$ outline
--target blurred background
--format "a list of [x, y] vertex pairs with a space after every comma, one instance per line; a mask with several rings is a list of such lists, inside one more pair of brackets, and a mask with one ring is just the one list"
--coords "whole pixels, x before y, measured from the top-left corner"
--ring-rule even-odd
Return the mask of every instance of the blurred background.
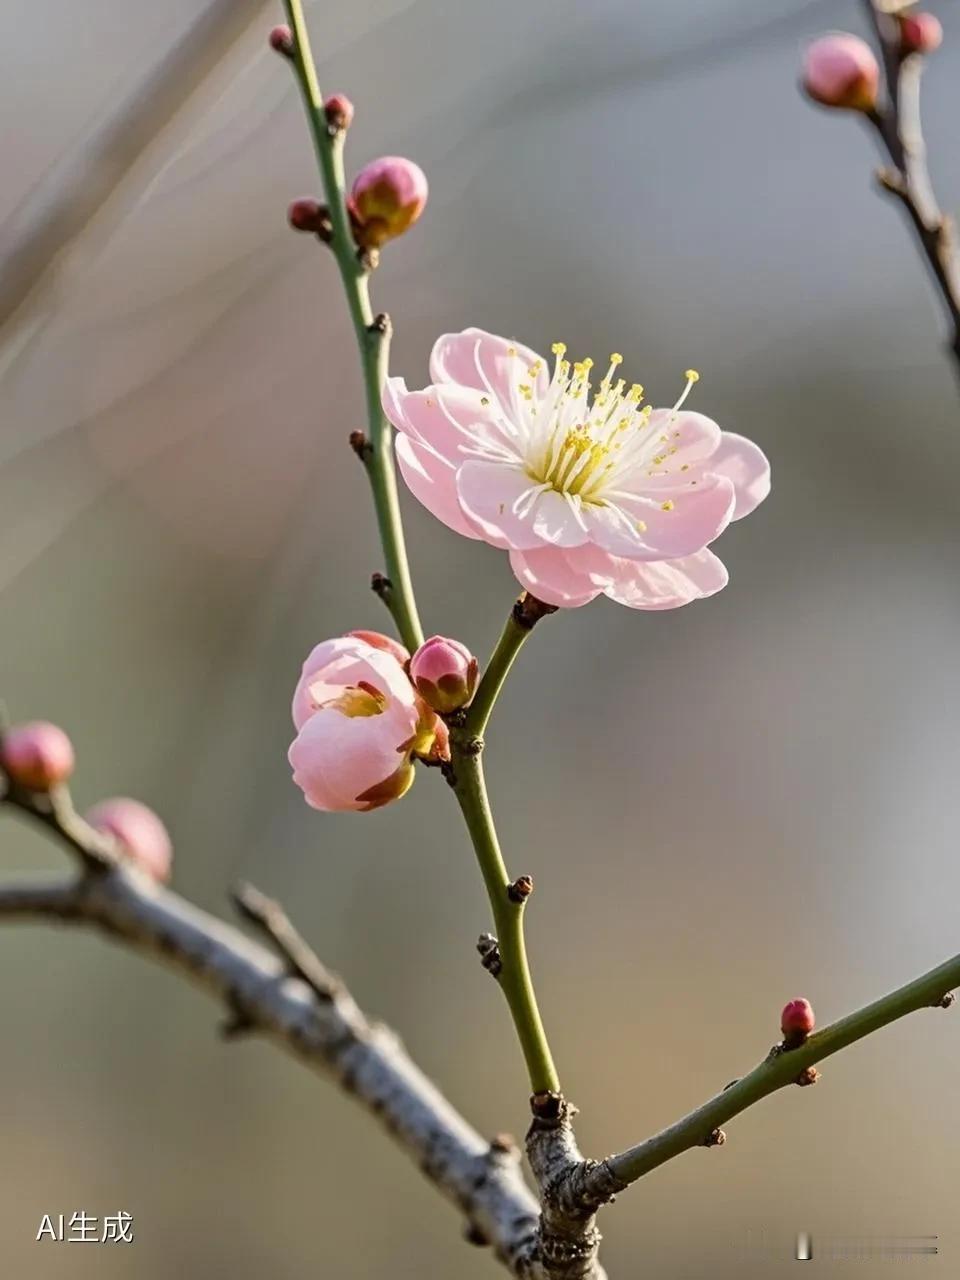
[[[774, 463], [774, 495], [721, 541], [732, 584], [718, 598], [669, 614], [641, 614], [602, 601], [545, 622], [524, 654], [489, 733], [488, 774], [511, 867], [538, 882], [527, 927], [543, 1008], [585, 1148], [597, 1156], [648, 1135], [749, 1067], [774, 1043], [781, 1004], [802, 993], [826, 1022], [953, 954], [958, 942], [957, 814], [960, 406], [935, 298], [898, 208], [872, 191], [873, 141], [855, 119], [810, 108], [795, 89], [803, 44], [829, 26], [864, 30], [859, 4], [791, 0], [364, 1], [309, 6], [323, 85], [355, 100], [349, 168], [383, 153], [411, 154], [429, 173], [432, 200], [419, 227], [385, 253], [373, 293], [397, 324], [392, 370], [421, 386], [434, 337], [472, 324], [600, 358], [618, 349], [655, 404], [673, 401], [687, 365], [702, 371], [693, 406], [761, 443]], [[216, 912], [239, 877], [277, 896], [367, 1009], [399, 1027], [412, 1053], [483, 1132], [524, 1129], [526, 1088], [505, 1009], [472, 950], [489, 912], [458, 815], [436, 776], [423, 773], [404, 803], [368, 817], [319, 817], [290, 784], [288, 702], [303, 656], [322, 637], [387, 622], [366, 582], [380, 564], [364, 477], [344, 442], [362, 414], [356, 361], [332, 259], [284, 226], [286, 202], [317, 187], [295, 86], [264, 40], [279, 5], [221, 0], [89, 0], [6, 1], [0, 20], [5, 127], [0, 144], [0, 580], [3, 620], [0, 684], [12, 716], [62, 722], [78, 746], [77, 803], [133, 793], [163, 813], [177, 841], [176, 888]], [[80, 931], [0, 927], [2, 1269], [23, 1278], [218, 1276], [376, 1280], [497, 1274], [490, 1257], [461, 1243], [458, 1220], [363, 1114], [267, 1044], [219, 1042], [217, 1007], [162, 970]], [[905, 1021], [827, 1063], [818, 1089], [785, 1091], [731, 1123], [723, 1150], [691, 1152], [645, 1179], [603, 1218], [611, 1276], [770, 1278], [787, 1273], [795, 1234], [939, 1234], [941, 1255], [923, 1265], [955, 1275], [960, 1131], [955, 1095], [960, 1019], [932, 1013]], [[517, 590], [504, 555], [449, 533], [404, 494], [424, 622], [488, 653]], [[955, 6], [934, 4], [948, 31], [926, 79], [926, 130], [943, 206], [960, 198], [956, 133], [960, 32]], [[35, 1244], [43, 1213], [134, 1213], [133, 1248]], [[3, 871], [62, 867], [63, 854], [6, 816], [0, 838]]]

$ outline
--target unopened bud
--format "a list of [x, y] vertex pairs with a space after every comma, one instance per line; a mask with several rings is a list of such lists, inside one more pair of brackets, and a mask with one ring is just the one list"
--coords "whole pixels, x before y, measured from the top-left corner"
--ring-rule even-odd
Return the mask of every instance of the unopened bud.
[[313, 198], [300, 198], [292, 202], [288, 207], [287, 216], [289, 224], [294, 230], [315, 234], [328, 241], [332, 231], [329, 210]]
[[163, 822], [150, 808], [136, 800], [127, 798], [114, 798], [100, 802], [87, 813], [86, 820], [95, 830], [112, 837], [117, 843], [122, 853], [158, 882], [165, 882], [170, 879], [173, 853], [170, 837]]
[[75, 759], [72, 743], [64, 731], [52, 723], [37, 721], [14, 726], [6, 730], [0, 743], [0, 762], [13, 782], [29, 790], [42, 792], [66, 781], [73, 774]]
[[355, 241], [363, 249], [375, 249], [407, 231], [420, 216], [426, 204], [428, 189], [426, 176], [417, 164], [402, 157], [383, 157], [365, 166], [355, 178], [348, 201]]
[[940, 47], [943, 37], [942, 25], [935, 15], [925, 12], [905, 13], [897, 14], [901, 51], [905, 54], [928, 54]]
[[806, 999], [798, 998], [787, 1003], [782, 1010], [781, 1019], [781, 1029], [787, 1047], [797, 1047], [803, 1043], [815, 1027], [815, 1018], [812, 1006]]
[[344, 131], [348, 129], [354, 117], [354, 107], [352, 102], [345, 94], [334, 94], [326, 99], [324, 105], [325, 116], [328, 124], [333, 130]]
[[411, 658], [410, 677], [417, 690], [429, 706], [442, 714], [448, 714], [466, 705], [473, 697], [479, 670], [477, 660], [463, 644], [455, 640], [435, 635], [425, 641]]
[[276, 52], [287, 58], [293, 58], [294, 49], [293, 35], [290, 26], [281, 24], [273, 27], [268, 38], [270, 47]]
[[879, 67], [875, 56], [869, 45], [859, 37], [845, 33], [831, 33], [817, 40], [807, 48], [803, 73], [803, 86], [809, 96], [824, 106], [870, 112], [876, 105], [879, 80]]

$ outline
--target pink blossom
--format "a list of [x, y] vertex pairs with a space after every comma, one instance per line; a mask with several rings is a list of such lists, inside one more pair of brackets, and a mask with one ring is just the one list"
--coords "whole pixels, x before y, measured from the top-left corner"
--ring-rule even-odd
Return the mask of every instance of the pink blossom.
[[114, 838], [124, 854], [160, 883], [170, 880], [173, 853], [171, 840], [165, 825], [152, 809], [136, 800], [124, 797], [117, 797], [100, 802], [87, 813], [86, 820], [95, 829]]
[[807, 50], [804, 62], [803, 85], [810, 97], [824, 106], [870, 111], [876, 104], [880, 73], [877, 60], [870, 46], [859, 37], [844, 32], [832, 32], [814, 41]]
[[364, 248], [379, 248], [387, 241], [404, 233], [418, 220], [426, 205], [428, 188], [426, 176], [418, 165], [404, 157], [388, 156], [371, 162], [362, 168], [355, 178], [347, 202], [356, 242]]
[[324, 811], [371, 810], [403, 796], [414, 780], [413, 756], [444, 750], [446, 738], [436, 717], [417, 694], [401, 663], [407, 652], [393, 641], [390, 648], [374, 645], [355, 633], [322, 642], [308, 656], [294, 695], [292, 713], [297, 735], [288, 753], [295, 780], [311, 806]]
[[58, 726], [48, 722], [36, 721], [13, 726], [4, 733], [0, 747], [0, 762], [15, 783], [30, 790], [45, 791], [67, 780], [73, 773], [75, 762], [73, 746], [67, 734]]
[[556, 363], [552, 378], [543, 359], [524, 345], [474, 329], [440, 337], [429, 362], [433, 385], [410, 392], [401, 378], [388, 379], [382, 396], [386, 415], [398, 429], [397, 454], [402, 474], [413, 494], [439, 519], [456, 532], [508, 551], [513, 571], [524, 587], [544, 602], [563, 607], [582, 606], [602, 592], [617, 602], [639, 609], [669, 609], [715, 593], [728, 582], [725, 567], [707, 547], [731, 521], [749, 514], [769, 492], [769, 466], [762, 452], [744, 437], [723, 431], [708, 417], [681, 409], [698, 374], [688, 370], [686, 391], [671, 409], [642, 408], [643, 389], [615, 377], [621, 358], [616, 354], [594, 392], [591, 381], [592, 360], [569, 364], [563, 344], [554, 344]]

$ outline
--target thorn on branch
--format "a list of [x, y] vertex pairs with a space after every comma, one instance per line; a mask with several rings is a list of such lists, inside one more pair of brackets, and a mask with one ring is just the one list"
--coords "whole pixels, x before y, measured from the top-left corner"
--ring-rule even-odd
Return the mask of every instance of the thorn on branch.
[[502, 971], [502, 959], [497, 938], [489, 933], [482, 933], [477, 941], [476, 948], [481, 960], [482, 967], [486, 970], [495, 978], [499, 978]]
[[815, 1066], [809, 1066], [800, 1073], [796, 1080], [797, 1085], [803, 1087], [815, 1085], [821, 1079], [821, 1074]]
[[706, 1137], [703, 1142], [703, 1146], [707, 1148], [724, 1145], [726, 1141], [726, 1136], [725, 1131], [721, 1128], [714, 1128]]
[[530, 631], [544, 617], [556, 612], [558, 607], [544, 603], [528, 592], [523, 592], [513, 606], [512, 615], [515, 622], [525, 630]]
[[534, 882], [532, 877], [528, 875], [522, 875], [507, 888], [507, 895], [510, 901], [517, 905], [523, 904], [532, 893], [534, 888]]
[[281, 906], [251, 885], [243, 884], [233, 890], [232, 897], [237, 910], [246, 921], [259, 929], [272, 944], [287, 966], [289, 974], [302, 980], [312, 990], [319, 1000], [326, 1002], [335, 999], [340, 990], [340, 983], [322, 964], [316, 955], [292, 924]]

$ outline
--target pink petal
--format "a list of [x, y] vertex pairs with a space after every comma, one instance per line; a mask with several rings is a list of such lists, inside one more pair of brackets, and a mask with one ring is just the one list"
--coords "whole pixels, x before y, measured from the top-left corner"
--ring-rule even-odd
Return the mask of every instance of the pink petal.
[[513, 402], [515, 385], [522, 381], [531, 381], [526, 375], [529, 368], [537, 362], [541, 365], [540, 371], [532, 383], [537, 399], [542, 398], [549, 384], [549, 374], [544, 361], [531, 349], [513, 340], [503, 338], [476, 328], [470, 328], [459, 333], [443, 335], [435, 343], [430, 359], [431, 380], [435, 383], [450, 382], [493, 392], [507, 410]]
[[382, 715], [350, 718], [333, 709], [321, 709], [305, 723], [289, 750], [288, 757], [294, 772], [294, 780], [312, 807], [327, 811], [357, 810], [367, 806], [358, 798], [391, 776], [402, 762], [401, 744], [415, 732], [417, 717], [416, 709], [393, 702]]
[[[487, 393], [471, 388], [442, 384], [413, 392], [407, 391], [404, 386], [385, 387], [383, 402], [388, 418], [405, 431], [420, 441], [429, 445], [442, 457], [455, 465], [464, 459], [463, 448], [477, 448], [487, 443], [500, 450], [506, 448], [516, 457], [508, 432], [501, 426], [502, 414], [498, 401]], [[387, 381], [401, 383], [400, 379]]]
[[717, 538], [731, 520], [735, 499], [733, 483], [722, 476], [705, 475], [694, 485], [661, 490], [654, 498], [641, 493], [610, 497], [634, 525], [634, 534], [603, 507], [586, 507], [585, 516], [593, 542], [612, 554], [647, 560], [672, 560], [695, 553]]
[[543, 602], [565, 608], [579, 607], [590, 602], [600, 593], [602, 586], [594, 583], [586, 572], [577, 569], [571, 564], [570, 555], [559, 548], [550, 547], [521, 552], [513, 551], [510, 555], [511, 568], [522, 586]]
[[577, 519], [570, 505], [562, 495], [553, 490], [542, 492], [536, 500], [532, 514], [532, 531], [543, 541], [553, 546], [564, 547], [572, 547], [581, 545], [589, 540], [589, 535]]
[[688, 465], [708, 459], [719, 447], [723, 434], [719, 426], [711, 419], [699, 413], [683, 411], [674, 414], [670, 409], [657, 409], [651, 414], [650, 427], [661, 435], [662, 452], [667, 454], [665, 465], [671, 474], [683, 465]]
[[502, 549], [531, 549], [542, 545], [542, 540], [534, 531], [529, 514], [522, 518], [513, 511], [513, 504], [537, 484], [520, 467], [471, 460], [457, 470], [456, 483], [461, 510], [486, 542]]
[[414, 496], [435, 516], [455, 532], [472, 539], [481, 537], [467, 521], [462, 512], [457, 498], [456, 469], [432, 449], [404, 435], [397, 435], [396, 440], [396, 454], [403, 479]]
[[738, 520], [752, 512], [770, 493], [770, 464], [761, 449], [751, 441], [737, 434], [724, 431], [720, 445], [705, 465], [707, 473], [725, 476], [733, 483], [736, 494], [736, 504], [732, 519]]
[[366, 682], [402, 705], [413, 706], [415, 701], [413, 688], [401, 664], [392, 653], [372, 646], [357, 637], [345, 636], [323, 642], [312, 651], [305, 662], [293, 698], [292, 714], [295, 727], [299, 730], [317, 711], [318, 706], [337, 697], [346, 686]]
[[568, 553], [571, 563], [600, 586], [609, 598], [628, 607], [645, 610], [662, 610], [675, 608], [716, 593], [726, 585], [728, 577], [725, 567], [713, 553], [705, 548], [694, 555], [670, 561], [646, 562], [609, 556], [593, 546]]

